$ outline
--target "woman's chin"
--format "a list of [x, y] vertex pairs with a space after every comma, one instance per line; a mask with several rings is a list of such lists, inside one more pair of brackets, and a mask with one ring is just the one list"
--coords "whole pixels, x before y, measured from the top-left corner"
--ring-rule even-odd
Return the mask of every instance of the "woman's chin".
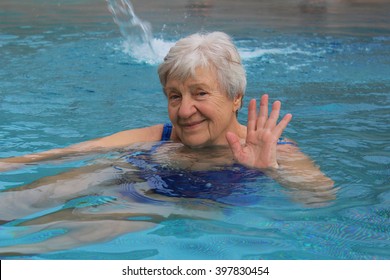
[[184, 145], [193, 149], [197, 149], [202, 148], [209, 146], [208, 141], [203, 140], [201, 139], [197, 139], [193, 137], [189, 137], [187, 138], [181, 138], [181, 140]]

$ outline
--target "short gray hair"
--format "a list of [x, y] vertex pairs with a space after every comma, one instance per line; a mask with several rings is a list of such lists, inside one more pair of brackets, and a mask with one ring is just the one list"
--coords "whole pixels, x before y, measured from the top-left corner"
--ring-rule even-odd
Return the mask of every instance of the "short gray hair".
[[168, 79], [177, 79], [184, 82], [187, 79], [194, 76], [196, 68], [201, 67], [215, 67], [220, 85], [227, 93], [228, 97], [232, 100], [239, 95], [244, 95], [246, 86], [246, 77], [245, 70], [241, 62], [241, 58], [230, 36], [222, 32], [213, 32], [211, 33], [196, 33], [179, 40], [170, 50], [166, 56], [163, 63], [159, 65], [158, 72], [161, 84], [164, 88]]

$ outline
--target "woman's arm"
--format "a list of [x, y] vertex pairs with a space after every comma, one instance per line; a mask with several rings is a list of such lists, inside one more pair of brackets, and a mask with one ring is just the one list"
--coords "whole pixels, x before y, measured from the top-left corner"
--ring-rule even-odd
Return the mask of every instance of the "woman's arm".
[[291, 114], [286, 114], [278, 124], [278, 121], [281, 105], [280, 101], [274, 102], [271, 113], [268, 118], [268, 95], [263, 95], [260, 104], [260, 111], [257, 115], [256, 100], [251, 100], [248, 109], [248, 121], [246, 142], [243, 146], [236, 135], [230, 132], [226, 136], [235, 158], [238, 162], [249, 167], [261, 169], [266, 173], [274, 178], [284, 186], [302, 190], [318, 191], [333, 188], [334, 183], [331, 179], [324, 175], [308, 156], [299, 151], [298, 147], [289, 144], [281, 145], [277, 144], [280, 137], [286, 127], [292, 118]]
[[83, 153], [89, 153], [103, 150], [107, 150], [129, 146], [129, 145], [140, 142], [151, 142], [160, 140], [163, 127], [163, 125], [156, 125], [154, 126], [123, 131], [101, 138], [79, 143], [63, 148], [54, 149], [42, 152], [15, 157], [0, 159], [0, 171], [3, 171], [16, 168], [21, 164], [32, 163], [41, 161], [57, 159], [69, 155]]
[[296, 189], [307, 190], [325, 191], [334, 188], [334, 182], [322, 172], [318, 166], [305, 154], [299, 150], [297, 146], [287, 144], [277, 146], [279, 169], [269, 170], [270, 174], [282, 184]]

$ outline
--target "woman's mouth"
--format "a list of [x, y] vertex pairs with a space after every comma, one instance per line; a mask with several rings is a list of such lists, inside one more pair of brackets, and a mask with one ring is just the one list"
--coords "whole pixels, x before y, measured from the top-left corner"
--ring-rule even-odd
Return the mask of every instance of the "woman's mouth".
[[199, 120], [201, 121], [198, 121], [184, 122], [178, 124], [184, 129], [192, 129], [197, 128], [200, 124], [204, 122], [206, 120]]

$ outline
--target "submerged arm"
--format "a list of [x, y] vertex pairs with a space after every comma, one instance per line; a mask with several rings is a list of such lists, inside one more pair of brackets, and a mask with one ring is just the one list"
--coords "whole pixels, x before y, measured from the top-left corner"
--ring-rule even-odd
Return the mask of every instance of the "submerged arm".
[[323, 204], [335, 199], [337, 190], [334, 186], [334, 181], [325, 175], [320, 169], [307, 155], [301, 152], [297, 146], [289, 145], [278, 145], [278, 155], [279, 169], [270, 169], [265, 172], [268, 175], [272, 177], [281, 185], [293, 190], [290, 194], [295, 201], [314, 206], [322, 206]]
[[79, 154], [90, 153], [103, 150], [107, 150], [124, 147], [139, 142], [145, 142], [160, 141], [163, 125], [156, 125], [150, 127], [128, 130], [116, 133], [109, 136], [75, 144], [64, 148], [60, 148], [22, 156], [0, 159], [0, 171], [2, 171], [16, 168], [22, 164], [33, 163], [48, 160], [52, 160], [75, 154]]
[[332, 189], [334, 185], [334, 182], [322, 172], [318, 166], [305, 154], [301, 152], [297, 146], [291, 145], [278, 145], [277, 149], [278, 153], [278, 159], [279, 167], [278, 169], [268, 170], [269, 174], [277, 180], [283, 185], [301, 190], [316, 191], [323, 191]]

